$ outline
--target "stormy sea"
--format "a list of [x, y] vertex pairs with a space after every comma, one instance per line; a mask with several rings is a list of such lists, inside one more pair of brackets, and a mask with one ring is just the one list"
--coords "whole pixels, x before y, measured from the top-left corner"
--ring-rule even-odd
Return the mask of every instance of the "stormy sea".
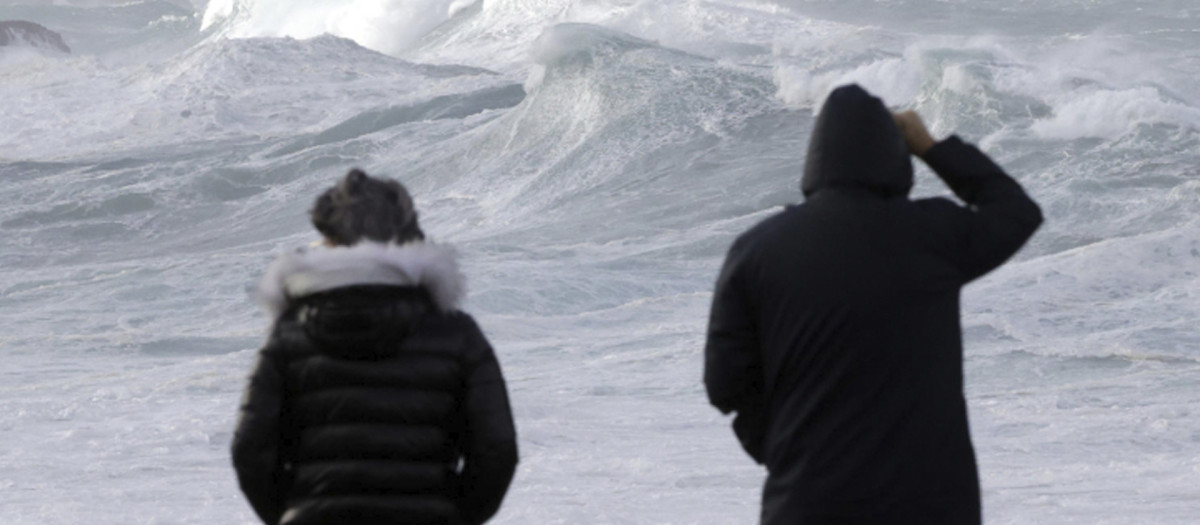
[[[318, 239], [306, 216], [314, 197], [352, 167], [399, 179], [411, 189], [430, 238], [456, 247], [469, 282], [466, 310], [475, 315], [499, 353], [513, 402], [523, 460], [496, 524], [746, 524], [756, 522], [764, 471], [741, 452], [725, 418], [707, 404], [701, 381], [704, 333], [715, 273], [736, 234], [802, 197], [798, 187], [814, 113], [834, 86], [857, 82], [897, 109], [917, 109], [938, 137], [956, 133], [989, 153], [1029, 191], [1046, 212], [1046, 224], [1011, 262], [967, 287], [963, 294], [966, 389], [987, 524], [1195, 524], [1200, 510], [1200, 3], [1178, 0], [0, 0], [0, 21], [29, 21], [49, 33], [11, 30], [0, 48], [0, 524], [256, 524], [237, 487], [227, 450], [245, 377], [270, 324], [247, 296], [274, 256]], [[920, 163], [914, 196], [950, 194]]]

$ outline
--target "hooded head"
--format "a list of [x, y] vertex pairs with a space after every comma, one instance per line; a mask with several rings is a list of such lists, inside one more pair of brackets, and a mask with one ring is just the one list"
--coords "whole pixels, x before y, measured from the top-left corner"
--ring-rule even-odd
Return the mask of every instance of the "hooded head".
[[859, 86], [851, 84], [837, 88], [830, 95], [820, 111], [811, 136], [801, 187], [805, 196], [810, 197], [824, 189], [835, 188], [857, 188], [889, 198], [907, 196], [913, 184], [913, 168], [907, 147], [891, 113], [880, 99], [872, 96]]
[[323, 235], [330, 244], [338, 246], [352, 246], [364, 239], [385, 243], [403, 244], [410, 241], [423, 240], [424, 236], [418, 225], [417, 216], [412, 199], [404, 186], [394, 180], [370, 177], [361, 170], [353, 169], [335, 186], [329, 189], [317, 198], [311, 213], [312, 223]]

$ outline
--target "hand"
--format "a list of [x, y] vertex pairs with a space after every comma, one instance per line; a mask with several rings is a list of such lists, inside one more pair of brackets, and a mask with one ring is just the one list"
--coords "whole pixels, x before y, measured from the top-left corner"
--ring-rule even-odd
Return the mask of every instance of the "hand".
[[930, 134], [920, 116], [915, 111], [910, 110], [892, 114], [894, 120], [901, 133], [910, 152], [921, 158], [936, 142]]

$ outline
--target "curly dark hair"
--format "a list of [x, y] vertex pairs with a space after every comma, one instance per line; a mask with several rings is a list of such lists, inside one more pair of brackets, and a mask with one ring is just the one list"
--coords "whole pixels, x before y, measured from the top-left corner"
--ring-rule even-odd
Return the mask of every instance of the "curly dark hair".
[[312, 222], [316, 229], [333, 245], [352, 246], [364, 238], [379, 242], [393, 242], [400, 244], [425, 238], [419, 226], [413, 200], [405, 187], [395, 180], [371, 177], [361, 170], [356, 168], [350, 170], [338, 184], [322, 193], [316, 200], [310, 213]]

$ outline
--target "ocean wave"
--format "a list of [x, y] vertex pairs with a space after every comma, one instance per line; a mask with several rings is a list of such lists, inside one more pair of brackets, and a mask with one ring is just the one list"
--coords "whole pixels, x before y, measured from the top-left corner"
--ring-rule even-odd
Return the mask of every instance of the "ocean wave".
[[57, 158], [104, 151], [113, 144], [163, 145], [316, 132], [370, 109], [436, 97], [453, 91], [468, 91], [496, 83], [489, 71], [471, 67], [415, 64], [369, 50], [346, 39], [324, 36], [302, 41], [286, 38], [220, 39], [201, 44], [161, 64], [114, 66], [87, 56], [52, 62], [30, 57], [0, 61], [12, 66], [4, 72], [11, 81], [0, 85], [0, 107], [5, 108], [11, 126], [0, 130], [0, 156], [22, 159], [48, 155]]
[[920, 65], [902, 57], [880, 59], [852, 68], [816, 73], [806, 67], [782, 66], [775, 69], [775, 79], [778, 89], [777, 95], [789, 106], [816, 110], [832, 90], [839, 86], [851, 83], [859, 84], [892, 106], [906, 106], [915, 103], [922, 90], [924, 75]]
[[462, 94], [444, 95], [412, 104], [388, 106], [384, 108], [368, 110], [318, 133], [312, 137], [298, 140], [272, 153], [271, 156], [286, 155], [312, 147], [344, 141], [407, 123], [447, 119], [462, 119], [490, 110], [511, 108], [522, 101], [526, 94], [522, 86], [513, 83]]
[[656, 44], [624, 33], [602, 27], [588, 24], [571, 23], [555, 25], [546, 29], [540, 37], [533, 43], [531, 55], [534, 62], [546, 66], [554, 66], [570, 61], [589, 61], [601, 55], [616, 55], [645, 48], [660, 47]]
[[1011, 264], [964, 293], [966, 333], [972, 335], [978, 343], [1002, 352], [1023, 349], [1045, 354], [1076, 356], [1133, 355], [1155, 355], [1196, 360], [1194, 342], [1199, 336], [1194, 321], [1200, 314], [1195, 298], [1200, 292], [1200, 274], [1193, 270], [1200, 265], [1200, 226], [1193, 217], [1188, 223], [1165, 226], [1161, 231], [1107, 239], [1059, 253]]
[[202, 22], [202, 29], [217, 28], [220, 35], [237, 38], [260, 37], [290, 37], [302, 39], [329, 34], [351, 39], [363, 46], [390, 54], [397, 54], [409, 48], [436, 27], [450, 19], [453, 14], [467, 5], [460, 0], [213, 0], [207, 5]]
[[1051, 117], [1039, 120], [1032, 125], [1032, 131], [1041, 138], [1057, 140], [1068, 140], [1092, 137], [1108, 139], [1115, 139], [1132, 132], [1139, 126], [1161, 124], [1184, 127], [1200, 132], [1200, 109], [1163, 96], [1159, 90], [1152, 87], [1139, 87], [1128, 89], [1098, 89], [1062, 98], [1054, 109]]
[[[570, 200], [612, 191], [632, 195], [632, 188], [662, 192], [655, 182], [671, 171], [643, 163], [667, 154], [662, 160], [699, 156], [723, 140], [738, 140], [750, 120], [784, 115], [787, 110], [773, 100], [768, 71], [723, 64], [600, 27], [578, 24], [565, 24], [549, 28], [538, 41], [537, 52], [544, 65], [539, 81], [528, 83], [526, 100], [469, 137], [469, 142], [453, 146], [471, 155], [455, 155], [451, 165], [471, 174], [472, 193], [479, 193], [512, 216], [571, 209]], [[709, 170], [675, 174], [693, 179], [688, 186], [718, 174]]]

